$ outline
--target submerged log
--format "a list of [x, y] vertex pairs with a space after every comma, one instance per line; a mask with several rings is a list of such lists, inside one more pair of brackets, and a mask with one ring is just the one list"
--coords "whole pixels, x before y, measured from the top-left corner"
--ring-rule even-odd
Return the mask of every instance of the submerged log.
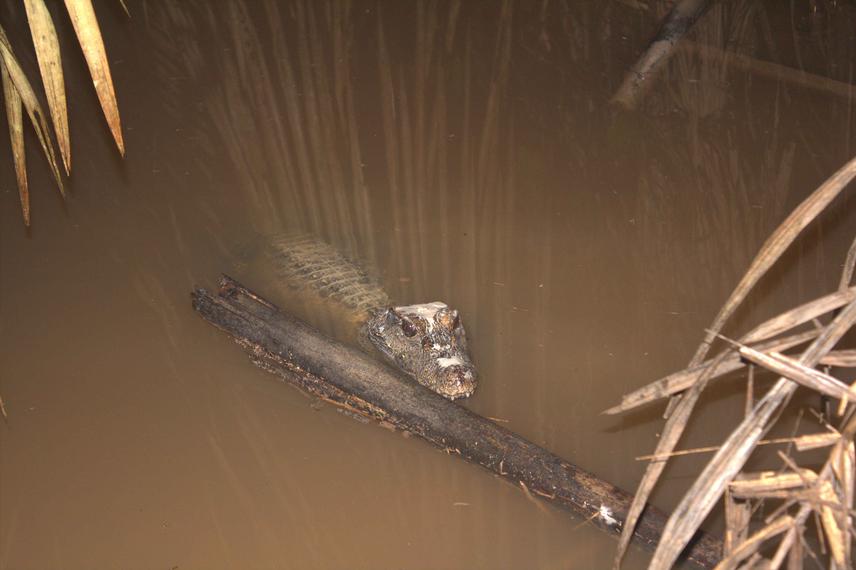
[[[626, 492], [462, 406], [440, 396], [359, 350], [329, 339], [303, 322], [282, 312], [275, 306], [228, 277], [222, 276], [217, 295], [200, 288], [192, 293], [193, 306], [203, 318], [230, 335], [248, 351], [254, 363], [323, 400], [417, 436], [440, 448], [473, 462], [521, 487], [529, 493], [561, 508], [574, 512], [614, 536], [619, 537], [632, 496]], [[661, 511], [649, 505], [636, 528], [634, 543], [652, 551], [668, 518]], [[721, 542], [712, 536], [700, 533], [684, 552], [685, 557], [703, 568], [713, 567], [720, 558]]]
[[626, 74], [621, 85], [612, 98], [610, 102], [627, 110], [634, 109], [651, 86], [653, 80], [666, 63], [678, 49], [697, 55], [706, 61], [715, 61], [727, 64], [730, 68], [744, 71], [777, 81], [786, 82], [793, 85], [850, 100], [856, 97], [856, 85], [821, 76], [775, 63], [761, 60], [712, 46], [689, 41], [685, 37], [695, 23], [709, 7], [711, 0], [682, 0], [676, 3], [664, 19], [656, 35], [645, 51]]
[[621, 85], [612, 98], [611, 102], [627, 109], [634, 109], [641, 96], [650, 85], [652, 79], [668, 60], [674, 52], [674, 48], [696, 21], [709, 7], [710, 0], [681, 0], [674, 5], [663, 21], [659, 31], [646, 50], [626, 75]]

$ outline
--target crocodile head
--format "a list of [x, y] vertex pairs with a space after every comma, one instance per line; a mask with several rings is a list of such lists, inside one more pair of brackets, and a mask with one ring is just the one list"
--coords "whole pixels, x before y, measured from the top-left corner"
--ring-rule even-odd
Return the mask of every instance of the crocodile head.
[[477, 385], [477, 376], [468, 351], [465, 331], [457, 311], [440, 302], [387, 308], [373, 311], [367, 323], [368, 336], [374, 346], [390, 360], [420, 383], [447, 398], [453, 399], [471, 396]]

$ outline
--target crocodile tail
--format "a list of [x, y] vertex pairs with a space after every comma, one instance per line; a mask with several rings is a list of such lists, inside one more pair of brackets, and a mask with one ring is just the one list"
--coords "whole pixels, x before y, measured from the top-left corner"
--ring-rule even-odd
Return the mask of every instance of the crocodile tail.
[[301, 289], [309, 289], [324, 297], [328, 297], [360, 313], [389, 304], [389, 297], [377, 283], [358, 265], [345, 256], [336, 248], [312, 235], [304, 234], [277, 234], [269, 238], [267, 247], [271, 265], [277, 277], [286, 281], [292, 286]]

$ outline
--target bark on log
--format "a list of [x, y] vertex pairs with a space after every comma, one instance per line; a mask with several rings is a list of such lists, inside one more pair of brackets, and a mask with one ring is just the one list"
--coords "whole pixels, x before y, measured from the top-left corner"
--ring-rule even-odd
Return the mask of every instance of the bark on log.
[[[418, 436], [438, 447], [475, 463], [525, 489], [531, 494], [559, 507], [574, 512], [614, 536], [619, 536], [632, 495], [579, 468], [516, 434], [438, 395], [361, 351], [331, 340], [301, 321], [282, 312], [276, 307], [230, 278], [223, 275], [217, 295], [200, 288], [192, 293], [193, 307], [203, 318], [230, 335], [248, 351], [254, 363], [306, 391], [336, 405]], [[636, 529], [634, 543], [653, 551], [667, 519], [664, 513], [649, 505]], [[701, 567], [712, 568], [720, 558], [721, 542], [712, 536], [699, 533], [683, 555]]]

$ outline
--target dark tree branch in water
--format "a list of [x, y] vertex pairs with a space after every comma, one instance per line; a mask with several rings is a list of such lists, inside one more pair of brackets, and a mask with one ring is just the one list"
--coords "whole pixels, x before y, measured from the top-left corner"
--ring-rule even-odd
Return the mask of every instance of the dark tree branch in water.
[[[458, 454], [521, 487], [530, 494], [583, 517], [596, 526], [615, 536], [619, 535], [632, 498], [630, 494], [565, 461], [546, 450], [418, 384], [360, 351], [329, 339], [306, 324], [288, 315], [225, 275], [215, 296], [200, 288], [192, 293], [193, 305], [203, 318], [230, 335], [249, 352], [254, 363], [306, 391], [333, 404], [419, 437], [451, 454]], [[666, 522], [665, 514], [649, 505], [636, 528], [634, 542], [652, 551]], [[702, 567], [713, 567], [720, 556], [721, 542], [711, 536], [699, 534], [687, 550], [689, 558]]]
[[635, 108], [639, 98], [649, 86], [652, 79], [673, 53], [675, 46], [707, 8], [710, 0], [682, 0], [676, 4], [665, 18], [656, 36], [645, 52], [626, 75], [622, 84], [613, 97], [611, 102], [628, 109]]

